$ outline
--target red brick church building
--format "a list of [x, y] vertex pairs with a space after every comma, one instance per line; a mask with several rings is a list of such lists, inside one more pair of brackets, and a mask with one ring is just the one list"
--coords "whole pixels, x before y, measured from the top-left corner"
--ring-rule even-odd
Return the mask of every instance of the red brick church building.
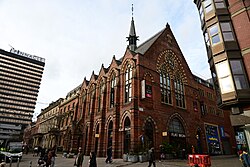
[[163, 142], [168, 143], [174, 147], [173, 151], [178, 152], [184, 148], [189, 153], [193, 145], [197, 152], [213, 154], [232, 154], [235, 148], [235, 141], [228, 114], [217, 108], [215, 92], [212, 84], [192, 74], [186, 61], [168, 24], [164, 29], [157, 33], [139, 46], [137, 46], [138, 37], [136, 35], [133, 17], [128, 38], [129, 43], [122, 58], [118, 59], [114, 56], [109, 67], [102, 66], [97, 76], [94, 72], [89, 80], [84, 79], [80, 91], [78, 117], [81, 118], [81, 124], [82, 138], [81, 143], [86, 155], [91, 151], [95, 151], [98, 156], [106, 156], [106, 151], [109, 146], [112, 146], [113, 158], [121, 157], [126, 153], [136, 153], [141, 152], [153, 147], [159, 152], [159, 147]]

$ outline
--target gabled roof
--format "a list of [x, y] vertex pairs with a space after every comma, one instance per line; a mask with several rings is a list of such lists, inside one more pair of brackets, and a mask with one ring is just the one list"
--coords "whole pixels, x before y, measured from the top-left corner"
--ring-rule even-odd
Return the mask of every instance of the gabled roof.
[[150, 38], [139, 46], [137, 48], [135, 51], [137, 53], [143, 54], [142, 55], [146, 53], [146, 52], [158, 38], [164, 31], [166, 28], [165, 28]]

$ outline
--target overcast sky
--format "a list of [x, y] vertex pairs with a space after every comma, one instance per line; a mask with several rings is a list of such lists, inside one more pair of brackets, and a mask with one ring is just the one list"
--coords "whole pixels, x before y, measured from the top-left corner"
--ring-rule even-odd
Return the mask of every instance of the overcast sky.
[[108, 67], [114, 54], [118, 60], [124, 55], [127, 45], [126, 38], [129, 33], [131, 18], [131, 4], [134, 3], [134, 16], [136, 33], [139, 37], [138, 46], [146, 40], [164, 28], [168, 22], [191, 70], [194, 74], [206, 79], [211, 77], [207, 60], [206, 51], [200, 26], [200, 21], [197, 9], [192, 0], [87, 0], [21, 0], [17, 1], [11, 0], [0, 0], [0, 48], [10, 52], [10, 45], [19, 50], [30, 54], [45, 58], [45, 67], [34, 116], [40, 113], [42, 108], [46, 107], [53, 101], [66, 97], [67, 93], [82, 83], [85, 76], [88, 81], [93, 71], [98, 74], [103, 62], [104, 67]]

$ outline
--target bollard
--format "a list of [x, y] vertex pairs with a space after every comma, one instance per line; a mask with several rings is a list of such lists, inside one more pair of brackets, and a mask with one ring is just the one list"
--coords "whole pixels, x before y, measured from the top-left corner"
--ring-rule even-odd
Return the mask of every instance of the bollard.
[[9, 167], [13, 166], [12, 165], [12, 158], [11, 157], [9, 158], [10, 162]]
[[19, 156], [17, 162], [17, 167], [19, 167], [20, 160]]
[[32, 161], [30, 161], [30, 167], [32, 167]]

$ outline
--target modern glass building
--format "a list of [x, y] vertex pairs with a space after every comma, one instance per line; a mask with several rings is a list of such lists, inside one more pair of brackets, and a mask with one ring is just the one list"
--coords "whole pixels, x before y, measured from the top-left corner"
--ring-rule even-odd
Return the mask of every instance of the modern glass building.
[[0, 144], [3, 144], [10, 140], [14, 140], [20, 137], [20, 134], [25, 127], [32, 122], [32, 119], [35, 107], [39, 89], [45, 64], [45, 59], [37, 56], [28, 54], [12, 48], [9, 52], [0, 49]]

